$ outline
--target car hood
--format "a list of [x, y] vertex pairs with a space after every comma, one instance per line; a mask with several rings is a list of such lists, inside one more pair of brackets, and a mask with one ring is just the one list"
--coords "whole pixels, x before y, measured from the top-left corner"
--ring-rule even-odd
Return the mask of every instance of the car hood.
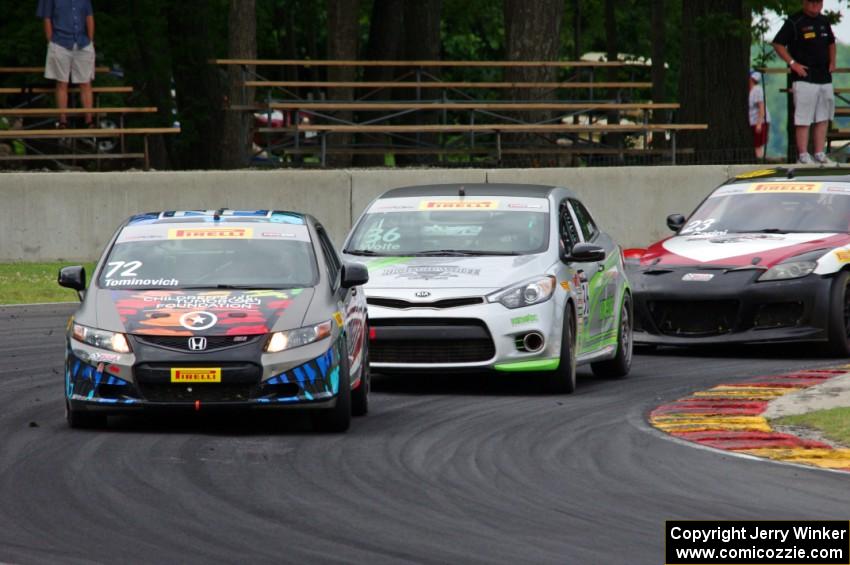
[[821, 249], [825, 251], [850, 245], [850, 235], [831, 233], [786, 233], [780, 234], [758, 233], [727, 233], [725, 234], [700, 234], [671, 237], [653, 244], [641, 257], [640, 262], [641, 266], [680, 266], [707, 265], [731, 267], [754, 265], [767, 268], [801, 254]]
[[99, 328], [133, 334], [156, 335], [204, 336], [253, 335], [300, 327], [314, 292], [312, 288], [300, 289], [239, 291], [226, 290], [218, 291], [167, 291], [99, 290], [97, 306], [97, 324]]
[[545, 254], [534, 255], [470, 257], [380, 257], [368, 258], [349, 256], [348, 258], [366, 264], [370, 277], [366, 290], [401, 288], [434, 289], [464, 288], [469, 289], [495, 290], [534, 276], [546, 274], [552, 265], [552, 259]]

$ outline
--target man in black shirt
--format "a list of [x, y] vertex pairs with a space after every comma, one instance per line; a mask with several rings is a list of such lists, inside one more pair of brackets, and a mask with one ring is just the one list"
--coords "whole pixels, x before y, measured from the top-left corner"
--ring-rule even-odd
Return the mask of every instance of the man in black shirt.
[[836, 65], [836, 52], [835, 39], [828, 20], [821, 14], [824, 0], [803, 0], [803, 9], [788, 18], [774, 39], [773, 46], [777, 53], [789, 66], [793, 83], [795, 136], [798, 150], [798, 163], [813, 163], [812, 156], [808, 153], [809, 130], [811, 125], [814, 150], [814, 163], [831, 164], [824, 152], [828, 123], [834, 116], [834, 99], [831, 75]]

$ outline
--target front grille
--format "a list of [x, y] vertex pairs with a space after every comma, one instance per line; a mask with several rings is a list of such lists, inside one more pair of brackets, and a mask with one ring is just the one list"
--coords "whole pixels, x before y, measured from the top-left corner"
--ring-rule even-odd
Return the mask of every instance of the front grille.
[[185, 402], [190, 403], [198, 400], [205, 402], [246, 401], [253, 397], [256, 389], [256, 385], [240, 384], [206, 383], [181, 384], [163, 383], [143, 384], [138, 385], [141, 395], [150, 402]]
[[[372, 326], [376, 331], [376, 338], [370, 342], [370, 361], [378, 363], [417, 363], [426, 364], [449, 363], [469, 363], [487, 361], [495, 356], [495, 346], [484, 321], [474, 319], [429, 318], [427, 319], [377, 319], [372, 321]], [[403, 336], [400, 340], [393, 336]], [[392, 331], [381, 331], [385, 328]]]
[[431, 302], [412, 302], [401, 299], [384, 298], [376, 297], [369, 297], [366, 302], [370, 305], [396, 309], [425, 308], [443, 309], [484, 303], [484, 297], [472, 297], [443, 299]]
[[797, 326], [803, 314], [804, 307], [802, 302], [784, 302], [782, 303], [772, 303], [760, 305], [756, 313], [754, 323], [755, 329], [767, 329]]
[[660, 332], [667, 335], [695, 337], [719, 335], [733, 331], [737, 323], [740, 303], [736, 300], [724, 300], [720, 301], [649, 301], [647, 306], [654, 323]]
[[[141, 342], [148, 345], [187, 352], [192, 352], [189, 346], [189, 336], [170, 336], [148, 335], [135, 335], [134, 338]], [[247, 336], [205, 336], [207, 341], [205, 352], [223, 349], [252, 343], [263, 336], [261, 335], [251, 335]]]

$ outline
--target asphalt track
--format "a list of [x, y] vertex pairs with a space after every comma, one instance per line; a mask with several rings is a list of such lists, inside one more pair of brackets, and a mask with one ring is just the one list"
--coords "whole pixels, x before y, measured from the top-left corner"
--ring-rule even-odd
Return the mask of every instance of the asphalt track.
[[302, 417], [144, 417], [113, 419], [108, 431], [69, 431], [62, 415], [62, 334], [71, 306], [53, 306], [0, 308], [0, 563], [218, 562], [365, 563], [663, 563], [663, 523], [668, 519], [849, 519], [848, 475], [748, 459], [669, 440], [645, 422], [650, 409], [701, 388], [742, 377], [833, 365], [836, 361], [814, 357], [807, 347], [739, 349], [730, 357], [700, 350], [670, 350], [636, 357], [632, 375], [624, 380], [597, 380], [582, 370], [577, 393], [558, 398], [538, 392], [525, 376], [384, 378], [377, 381], [370, 416], [356, 420], [347, 436], [314, 434]]

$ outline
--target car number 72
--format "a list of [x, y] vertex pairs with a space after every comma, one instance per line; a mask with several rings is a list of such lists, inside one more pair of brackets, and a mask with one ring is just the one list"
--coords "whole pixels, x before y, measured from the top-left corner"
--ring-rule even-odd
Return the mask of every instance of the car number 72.
[[116, 272], [124, 268], [119, 275], [122, 277], [136, 277], [137, 275], [136, 270], [141, 267], [143, 263], [140, 261], [116, 261], [114, 262], [110, 262], [106, 265], [112, 267], [106, 274], [106, 278], [112, 278]]

